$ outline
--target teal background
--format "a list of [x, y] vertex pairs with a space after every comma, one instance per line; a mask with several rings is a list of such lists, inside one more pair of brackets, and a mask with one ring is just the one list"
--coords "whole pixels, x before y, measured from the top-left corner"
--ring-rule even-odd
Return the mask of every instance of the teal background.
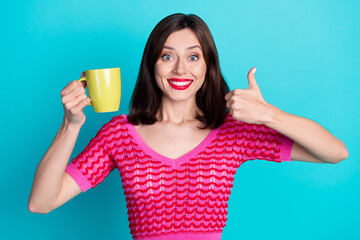
[[30, 1], [9, 1], [2, 3], [0, 18], [1, 27], [0, 52], [2, 95], [1, 113], [2, 133], [1, 143], [3, 171], [1, 175], [2, 195], [0, 202], [1, 213], [0, 239], [131, 239], [128, 225], [126, 204], [118, 170], [113, 171], [102, 184], [78, 196], [49, 214], [36, 214], [28, 211], [27, 206], [34, 175], [38, 164], [50, 145], [62, 122], [63, 114], [60, 92], [71, 80], [78, 79], [83, 70], [97, 68], [121, 67], [123, 94], [119, 113], [95, 113], [91, 107], [84, 108], [87, 119], [81, 131], [71, 158], [82, 151], [101, 126], [116, 115], [128, 113], [129, 100], [135, 84], [145, 43], [152, 29], [164, 17], [176, 12], [197, 14], [208, 24], [217, 45], [222, 71], [231, 88], [248, 88], [246, 76], [251, 67], [257, 66], [256, 79], [266, 101], [287, 112], [314, 120], [319, 123], [344, 142], [351, 156], [339, 164], [319, 164], [302, 162], [278, 163], [263, 161], [254, 161], [246, 163], [238, 169], [229, 203], [227, 225], [224, 230], [222, 239], [287, 239], [360, 239], [358, 228], [360, 211], [359, 142], [359, 134], [360, 72], [360, 1], [318, 1], [254, 0], [248, 1], [120, 1], [68, 0]]

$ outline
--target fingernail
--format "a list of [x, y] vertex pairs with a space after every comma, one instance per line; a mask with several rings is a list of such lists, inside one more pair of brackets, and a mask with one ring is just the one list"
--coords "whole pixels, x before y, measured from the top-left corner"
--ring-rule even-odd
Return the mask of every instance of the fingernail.
[[254, 75], [256, 71], [256, 68], [254, 68], [252, 72], [253, 72]]

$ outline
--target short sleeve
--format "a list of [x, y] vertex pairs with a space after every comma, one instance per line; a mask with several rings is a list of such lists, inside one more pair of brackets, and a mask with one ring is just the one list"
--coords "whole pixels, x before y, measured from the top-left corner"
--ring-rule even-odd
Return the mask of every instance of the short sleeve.
[[239, 143], [243, 151], [243, 160], [252, 160], [256, 159], [263, 160], [278, 162], [291, 161], [291, 153], [293, 142], [293, 140], [275, 130], [270, 128], [265, 125], [261, 124], [250, 124], [242, 122], [238, 122], [238, 130], [237, 134], [239, 139], [241, 140]]
[[93, 188], [103, 181], [115, 167], [114, 161], [109, 153], [108, 144], [112, 140], [113, 136], [111, 121], [106, 124], [98, 131], [96, 135], [89, 143], [81, 153], [68, 164], [65, 170], [75, 181], [79, 186], [83, 192], [87, 191], [89, 188]]

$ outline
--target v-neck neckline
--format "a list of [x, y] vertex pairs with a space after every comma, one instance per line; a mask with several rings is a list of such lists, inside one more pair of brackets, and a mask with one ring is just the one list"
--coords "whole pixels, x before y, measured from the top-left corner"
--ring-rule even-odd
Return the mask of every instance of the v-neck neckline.
[[211, 130], [208, 134], [198, 145], [188, 152], [179, 157], [175, 159], [167, 157], [157, 152], [148, 145], [141, 136], [133, 124], [127, 121], [128, 129], [134, 140], [141, 148], [145, 153], [155, 159], [159, 160], [164, 164], [170, 166], [175, 169], [176, 168], [180, 166], [184, 163], [192, 158], [197, 156], [200, 152], [204, 150], [206, 146], [208, 146], [211, 142], [216, 136], [220, 128], [212, 129]]

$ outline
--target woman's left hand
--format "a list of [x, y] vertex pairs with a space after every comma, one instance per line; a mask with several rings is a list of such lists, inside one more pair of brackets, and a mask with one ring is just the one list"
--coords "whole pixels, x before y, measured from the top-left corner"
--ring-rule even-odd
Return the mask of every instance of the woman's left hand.
[[230, 109], [230, 113], [235, 120], [242, 121], [247, 123], [264, 124], [265, 122], [270, 120], [271, 115], [271, 111], [273, 106], [267, 103], [262, 96], [260, 89], [256, 82], [254, 73], [255, 75], [256, 68], [252, 68], [249, 72], [247, 76], [249, 85], [248, 84], [248, 89], [235, 89], [225, 95], [226, 102], [226, 106]]

